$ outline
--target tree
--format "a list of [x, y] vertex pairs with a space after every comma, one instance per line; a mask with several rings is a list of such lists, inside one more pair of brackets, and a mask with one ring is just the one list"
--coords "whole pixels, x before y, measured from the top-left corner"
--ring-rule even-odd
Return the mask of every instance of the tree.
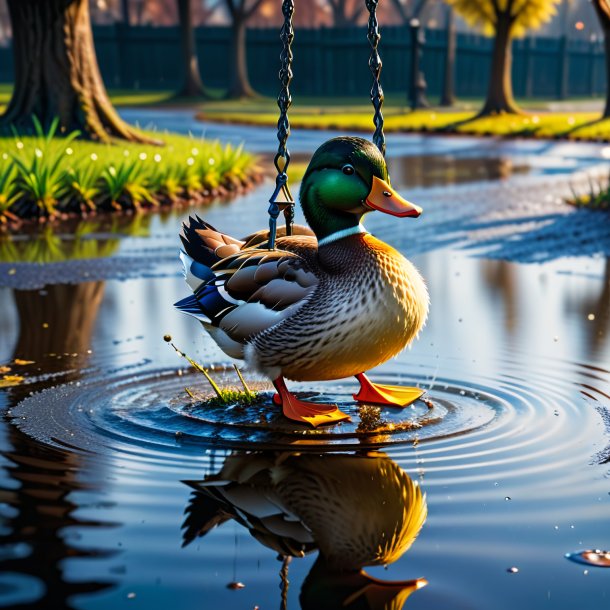
[[246, 23], [258, 10], [264, 0], [224, 0], [231, 22], [232, 35], [231, 40], [231, 63], [230, 82], [227, 97], [231, 99], [240, 99], [257, 96], [249, 81], [246, 54]]
[[443, 79], [441, 96], [440, 101], [440, 105], [446, 107], [453, 106], [455, 102], [454, 83], [454, 79], [456, 52], [456, 31], [454, 13], [453, 7], [447, 5], [446, 10], [446, 50]]
[[332, 22], [334, 27], [348, 27], [356, 25], [363, 14], [365, 9], [365, 5], [364, 0], [356, 0], [356, 3], [352, 0], [326, 0], [332, 15]]
[[196, 48], [195, 36], [193, 26], [193, 13], [191, 0], [177, 0], [180, 29], [184, 71], [184, 82], [178, 95], [184, 97], [209, 97], [204, 87], [200, 74]]
[[412, 19], [420, 19], [424, 10], [428, 4], [428, 0], [393, 0], [393, 5], [401, 20], [403, 25], [409, 25]]
[[57, 116], [63, 133], [79, 129], [83, 136], [94, 140], [107, 141], [117, 138], [138, 142], [155, 143], [122, 121], [109, 100], [97, 64], [90, 21], [88, 0], [7, 0], [13, 32], [13, 52], [15, 71], [15, 80], [13, 94], [7, 109], [0, 119], [0, 129], [13, 125], [21, 131], [32, 131], [32, 115], [36, 115], [43, 125], [48, 127]]
[[478, 116], [485, 116], [502, 113], [517, 114], [521, 112], [513, 99], [511, 68], [512, 64], [512, 41], [514, 37], [522, 34], [529, 29], [537, 28], [549, 19], [555, 12], [555, 6], [561, 0], [447, 0], [466, 21], [472, 25], [482, 27], [485, 32], [494, 36], [490, 75], [486, 100]]
[[606, 71], [606, 100], [603, 118], [610, 118], [610, 0], [592, 0], [593, 5], [597, 14], [604, 36]]

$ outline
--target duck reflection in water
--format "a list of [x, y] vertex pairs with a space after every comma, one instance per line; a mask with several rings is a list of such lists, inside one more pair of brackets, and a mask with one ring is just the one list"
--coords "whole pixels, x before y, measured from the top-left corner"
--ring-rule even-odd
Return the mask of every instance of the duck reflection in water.
[[413, 543], [428, 516], [425, 496], [418, 485], [387, 455], [379, 453], [337, 454], [316, 455], [312, 454], [257, 452], [233, 454], [227, 457], [220, 471], [200, 481], [186, 481], [195, 491], [186, 510], [184, 529], [184, 546], [207, 533], [216, 526], [232, 519], [246, 527], [254, 538], [283, 557], [301, 557], [318, 549], [319, 555], [302, 586], [300, 597], [302, 610], [345, 608], [353, 610], [400, 610], [411, 593], [427, 584], [427, 580], [385, 581], [374, 578], [363, 571], [362, 567], [389, 564], [400, 558]]

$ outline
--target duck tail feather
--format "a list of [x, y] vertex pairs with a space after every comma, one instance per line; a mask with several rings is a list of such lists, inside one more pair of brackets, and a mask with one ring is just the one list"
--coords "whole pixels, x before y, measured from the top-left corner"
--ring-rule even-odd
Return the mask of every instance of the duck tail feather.
[[215, 279], [215, 275], [209, 267], [192, 259], [184, 250], [180, 250], [180, 257], [183, 267], [183, 274], [186, 282], [193, 292], [195, 292], [205, 283]]
[[242, 248], [243, 242], [235, 239], [218, 231], [211, 225], [203, 220], [198, 216], [190, 216], [187, 221], [183, 223], [180, 238], [186, 253], [195, 261], [207, 267], [211, 267], [221, 259], [236, 253]]
[[197, 299], [194, 295], [190, 295], [185, 298], [175, 303], [174, 307], [180, 311], [194, 317], [202, 322], [209, 322], [210, 318], [203, 312]]

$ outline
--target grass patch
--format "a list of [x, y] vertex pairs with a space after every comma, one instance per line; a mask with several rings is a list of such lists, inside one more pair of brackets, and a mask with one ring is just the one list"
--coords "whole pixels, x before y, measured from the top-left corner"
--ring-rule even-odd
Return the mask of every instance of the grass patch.
[[577, 207], [597, 210], [610, 211], [610, 175], [606, 178], [600, 178], [594, 182], [592, 178], [589, 178], [589, 192], [584, 194], [578, 194], [573, 191], [573, 196], [566, 202]]
[[[462, 104], [453, 109], [438, 108], [412, 111], [405, 107], [404, 99], [384, 104], [384, 128], [387, 133], [398, 132], [432, 132], [484, 136], [510, 137], [561, 138], [580, 140], [610, 140], [610, 120], [599, 121], [599, 112], [549, 112], [546, 102], [539, 101], [531, 106], [531, 112], [521, 115], [500, 115], [476, 119], [478, 104]], [[351, 103], [347, 100], [336, 99], [327, 101], [305, 99], [290, 111], [290, 121], [293, 128], [369, 132], [373, 129], [371, 105], [366, 103]], [[275, 127], [277, 123], [277, 111], [272, 100], [263, 98], [238, 102], [216, 101], [203, 103], [197, 117], [201, 120]]]
[[[176, 352], [180, 356], [189, 362], [192, 367], [203, 375], [211, 387], [215, 395], [205, 400], [206, 406], [222, 406], [233, 405], [246, 406], [260, 403], [263, 400], [260, 393], [254, 392], [249, 388], [238, 367], [233, 365], [236, 373], [243, 389], [227, 388], [221, 388], [211, 376], [209, 370], [191, 358], [174, 344], [170, 335], [165, 335], [163, 338]], [[188, 388], [184, 389], [191, 398], [197, 398], [197, 395]]]
[[242, 190], [260, 178], [255, 158], [240, 147], [222, 145], [218, 142], [167, 134], [162, 136], [165, 146], [161, 147], [133, 143], [105, 144], [76, 140], [77, 132], [62, 138], [55, 138], [55, 123], [46, 135], [38, 125], [37, 136], [0, 138], [0, 225], [32, 218], [48, 219], [74, 214], [85, 215], [100, 211], [137, 210], [166, 206], [181, 202], [203, 201]]

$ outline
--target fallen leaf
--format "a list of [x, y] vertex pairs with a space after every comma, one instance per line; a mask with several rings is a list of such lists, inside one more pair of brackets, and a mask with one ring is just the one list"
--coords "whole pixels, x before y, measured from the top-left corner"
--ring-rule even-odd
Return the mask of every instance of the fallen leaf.
[[24, 380], [24, 377], [19, 375], [4, 375], [0, 381], [0, 388], [5, 387], [10, 387], [18, 385]]

